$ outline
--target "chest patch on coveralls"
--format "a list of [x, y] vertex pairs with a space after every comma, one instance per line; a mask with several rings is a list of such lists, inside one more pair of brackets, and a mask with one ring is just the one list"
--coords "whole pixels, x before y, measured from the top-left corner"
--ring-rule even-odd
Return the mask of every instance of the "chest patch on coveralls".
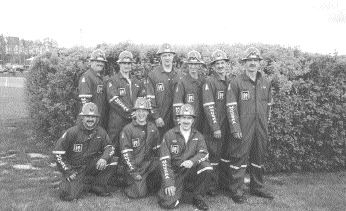
[[224, 91], [218, 91], [217, 94], [217, 99], [222, 100], [224, 99]]
[[250, 95], [249, 91], [242, 91], [241, 94], [241, 100], [246, 101], [250, 99]]
[[164, 91], [164, 87], [163, 83], [159, 83], [157, 84], [156, 85], [156, 90], [159, 91]]
[[132, 139], [132, 146], [135, 147], [139, 147], [140, 146], [140, 142], [139, 138], [135, 138], [137, 139]]
[[120, 96], [124, 96], [126, 93], [125, 88], [119, 88], [119, 94]]
[[194, 102], [194, 95], [192, 94], [188, 94], [187, 97], [187, 102], [190, 103]]
[[97, 85], [97, 93], [103, 93], [103, 85]]
[[82, 148], [83, 144], [74, 144], [73, 147], [73, 151], [76, 152], [82, 152]]
[[180, 149], [179, 145], [171, 145], [171, 153], [175, 154], [179, 154], [180, 150]]

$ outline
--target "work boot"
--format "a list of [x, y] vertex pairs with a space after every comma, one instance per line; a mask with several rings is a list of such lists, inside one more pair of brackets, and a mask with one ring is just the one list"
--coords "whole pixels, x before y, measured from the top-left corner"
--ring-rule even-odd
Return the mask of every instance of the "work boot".
[[254, 190], [250, 190], [250, 194], [256, 196], [264, 198], [273, 199], [274, 197], [269, 191], [262, 189], [263, 190], [255, 189]]
[[245, 196], [244, 192], [238, 192], [236, 193], [230, 193], [229, 196], [234, 202], [238, 204], [242, 204], [246, 202], [247, 200], [246, 196]]
[[197, 198], [193, 198], [193, 205], [196, 206], [197, 209], [202, 210], [208, 210], [209, 208], [207, 204], [201, 199]]
[[102, 188], [96, 187], [95, 186], [91, 188], [89, 192], [93, 193], [98, 196], [103, 197], [107, 197], [111, 196], [111, 193], [107, 191]]

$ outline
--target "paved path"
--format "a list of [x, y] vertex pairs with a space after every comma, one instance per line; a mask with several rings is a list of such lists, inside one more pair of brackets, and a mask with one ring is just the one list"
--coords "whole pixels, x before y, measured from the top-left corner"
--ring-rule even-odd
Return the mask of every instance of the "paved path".
[[0, 77], [0, 87], [9, 87], [18, 88], [22, 88], [24, 87], [24, 83], [25, 79], [24, 77]]

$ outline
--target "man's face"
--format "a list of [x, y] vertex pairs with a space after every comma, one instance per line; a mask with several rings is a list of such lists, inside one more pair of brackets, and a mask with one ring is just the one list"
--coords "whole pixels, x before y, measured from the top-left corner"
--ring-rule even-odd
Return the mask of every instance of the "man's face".
[[122, 74], [126, 74], [130, 73], [131, 69], [132, 71], [132, 63], [128, 62], [122, 62], [120, 63], [119, 64], [120, 67], [120, 71]]
[[137, 123], [141, 124], [145, 124], [147, 119], [147, 117], [149, 113], [149, 111], [145, 109], [137, 109], [135, 112], [136, 119]]
[[82, 121], [83, 125], [87, 130], [91, 130], [94, 129], [97, 123], [98, 117], [94, 116], [83, 116]]
[[250, 72], [257, 72], [260, 66], [260, 61], [257, 59], [248, 59], [250, 60], [246, 60], [245, 66], [246, 64], [246, 70]]
[[180, 122], [180, 126], [182, 130], [186, 131], [190, 130], [194, 121], [194, 117], [193, 116], [189, 116], [183, 115], [184, 116], [180, 116], [179, 120]]
[[221, 60], [214, 62], [214, 63], [213, 67], [215, 71], [216, 72], [221, 75], [225, 73], [226, 69], [226, 66], [227, 64], [225, 60]]
[[200, 64], [194, 63], [190, 63], [189, 65], [188, 63], [188, 67], [189, 73], [190, 75], [195, 74], [197, 73], [200, 67]]
[[105, 65], [105, 63], [101, 61], [91, 61], [91, 69], [97, 73], [100, 73], [103, 69]]
[[162, 64], [165, 66], [168, 66], [172, 65], [174, 57], [174, 54], [172, 53], [162, 53], [160, 57], [161, 57]]

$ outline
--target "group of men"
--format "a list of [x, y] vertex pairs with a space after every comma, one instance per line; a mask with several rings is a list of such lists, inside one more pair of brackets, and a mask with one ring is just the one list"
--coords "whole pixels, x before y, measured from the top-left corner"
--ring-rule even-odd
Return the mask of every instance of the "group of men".
[[83, 74], [79, 82], [79, 97], [83, 105], [78, 120], [77, 125], [67, 130], [58, 141], [53, 152], [60, 170], [63, 174], [60, 192], [61, 199], [70, 201], [79, 198], [83, 191], [88, 190], [102, 196], [110, 195], [107, 182], [115, 173], [120, 165], [126, 166], [127, 182], [124, 192], [130, 198], [144, 197], [151, 192], [158, 192], [159, 205], [166, 209], [175, 209], [182, 201], [191, 202], [201, 211], [209, 208], [203, 198], [205, 194], [212, 196], [220, 194], [222, 189], [235, 203], [243, 203], [247, 200], [244, 191], [244, 177], [249, 164], [250, 182], [250, 194], [266, 198], [274, 198], [263, 184], [263, 163], [268, 137], [268, 124], [272, 102], [271, 83], [259, 70], [261, 60], [260, 51], [253, 47], [248, 48], [242, 61], [246, 69], [240, 76], [231, 75], [226, 71], [228, 59], [226, 53], [220, 50], [213, 52], [211, 61], [212, 73], [205, 78], [200, 72], [203, 62], [198, 51], [190, 51], [187, 56], [187, 71], [176, 69], [173, 64], [175, 53], [170, 44], [162, 44], [157, 53], [161, 62], [144, 80], [139, 80], [131, 74], [134, 61], [132, 53], [126, 50], [120, 53], [118, 62], [120, 71], [106, 80], [100, 75], [107, 61], [103, 50], [96, 50], [91, 54], [90, 69]]

